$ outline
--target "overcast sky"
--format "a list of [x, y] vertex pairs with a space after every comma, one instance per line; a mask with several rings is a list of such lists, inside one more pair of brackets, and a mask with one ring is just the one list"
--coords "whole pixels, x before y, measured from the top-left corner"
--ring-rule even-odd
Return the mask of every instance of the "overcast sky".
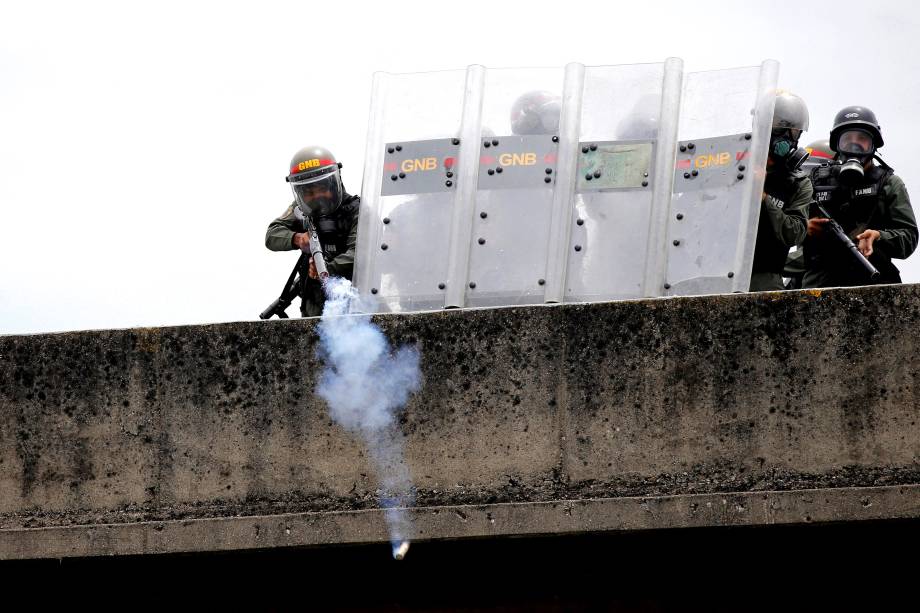
[[[886, 142], [882, 154], [920, 200], [920, 171], [915, 150], [920, 142], [920, 11], [910, 2], [654, 2], [388, 2], [186, 2], [0, 2], [0, 334], [212, 322], [252, 319], [277, 295], [296, 257], [265, 250], [264, 230], [292, 198], [284, 178], [292, 152], [308, 144], [325, 144], [343, 161], [346, 189], [360, 192], [372, 73], [376, 71], [407, 72], [462, 68], [475, 62], [490, 67], [631, 64], [683, 58], [685, 72], [755, 65], [769, 58], [780, 61], [780, 85], [801, 95], [809, 104], [812, 125], [802, 144], [827, 136], [836, 111], [849, 104], [865, 104], [878, 114]], [[920, 255], [900, 264], [905, 281], [920, 282]]]

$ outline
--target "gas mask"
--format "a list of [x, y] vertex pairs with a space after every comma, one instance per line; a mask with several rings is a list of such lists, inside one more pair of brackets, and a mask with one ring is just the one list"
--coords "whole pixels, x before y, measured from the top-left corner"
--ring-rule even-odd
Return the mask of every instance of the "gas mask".
[[841, 165], [839, 173], [839, 177], [842, 183], [850, 185], [859, 183], [865, 176], [864, 166], [873, 156], [875, 152], [875, 145], [871, 134], [867, 131], [860, 129], [851, 129], [840, 134], [837, 144], [838, 159]]
[[798, 170], [809, 156], [809, 153], [804, 149], [798, 147], [798, 141], [801, 131], [792, 129], [774, 129], [771, 135], [769, 155], [774, 161], [774, 163], [780, 165], [790, 171]]

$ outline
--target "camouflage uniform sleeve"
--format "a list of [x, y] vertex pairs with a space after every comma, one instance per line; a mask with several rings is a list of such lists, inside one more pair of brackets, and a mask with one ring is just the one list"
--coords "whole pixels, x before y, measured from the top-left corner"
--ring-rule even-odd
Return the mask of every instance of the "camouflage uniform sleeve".
[[274, 251], [284, 251], [296, 249], [292, 243], [292, 239], [295, 233], [303, 231], [302, 224], [296, 217], [294, 213], [294, 206], [293, 202], [282, 215], [270, 223], [267, 230], [265, 238], [265, 244], [268, 249]]
[[355, 215], [352, 222], [348, 238], [346, 251], [331, 260], [327, 262], [327, 269], [330, 275], [345, 278], [351, 280], [352, 278], [356, 251], [358, 220], [358, 216]]
[[884, 229], [879, 229], [880, 237], [876, 244], [878, 248], [891, 258], [904, 259], [911, 255], [917, 246], [918, 240], [918, 229], [905, 184], [899, 177], [892, 175], [883, 188], [883, 200], [886, 204], [890, 219]]
[[813, 188], [810, 181], [803, 175], [796, 180], [797, 188], [790, 202], [783, 209], [765, 204], [769, 219], [776, 237], [785, 247], [790, 247], [803, 244], [806, 235], [808, 214], [810, 205], [813, 199]]

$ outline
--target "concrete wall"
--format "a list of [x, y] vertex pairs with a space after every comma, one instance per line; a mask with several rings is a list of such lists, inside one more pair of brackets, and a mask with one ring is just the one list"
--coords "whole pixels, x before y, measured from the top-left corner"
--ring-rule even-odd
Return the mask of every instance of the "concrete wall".
[[[920, 287], [892, 287], [688, 298], [614, 303], [455, 311], [375, 317], [393, 343], [419, 345], [426, 385], [407, 407], [402, 423], [410, 471], [418, 489], [416, 517], [420, 539], [685, 526], [920, 517], [920, 428], [918, 424]], [[317, 378], [315, 319], [201, 326], [0, 337], [0, 558], [207, 550], [383, 540], [387, 536], [375, 496], [377, 481], [361, 443], [330, 421], [322, 400], [312, 394]]]

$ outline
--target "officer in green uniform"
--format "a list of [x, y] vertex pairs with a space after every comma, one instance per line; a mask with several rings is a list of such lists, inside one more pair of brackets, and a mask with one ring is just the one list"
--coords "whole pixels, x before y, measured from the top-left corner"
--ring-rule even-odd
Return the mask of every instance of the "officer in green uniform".
[[[784, 279], [787, 279], [785, 289], [790, 290], [801, 289], [805, 270], [805, 266], [803, 246], [801, 245], [789, 252], [783, 274]], [[834, 160], [835, 154], [830, 147], [828, 138], [817, 140], [806, 146], [805, 150], [809, 156], [802, 166], [802, 171], [810, 176], [814, 168]]]
[[[266, 247], [273, 251], [285, 251], [299, 249], [309, 252], [309, 236], [306, 232], [306, 218], [310, 219], [318, 234], [324, 254], [329, 275], [351, 280], [355, 256], [360, 198], [345, 193], [340, 172], [341, 165], [329, 151], [322, 147], [306, 147], [295, 154], [291, 162], [289, 174], [286, 179], [294, 192], [294, 201], [282, 215], [269, 224], [265, 239]], [[325, 297], [322, 285], [317, 277], [315, 266], [311, 257], [309, 273], [304, 292], [305, 316], [321, 316]]]
[[750, 291], [783, 290], [783, 271], [790, 248], [803, 243], [806, 233], [808, 208], [812, 200], [812, 186], [806, 174], [799, 169], [808, 156], [804, 149], [798, 148], [799, 136], [808, 128], [809, 118], [807, 107], [801, 98], [789, 92], [778, 92], [776, 97], [764, 190], [762, 197], [750, 287]]
[[917, 246], [918, 230], [905, 184], [876, 153], [884, 143], [876, 115], [869, 109], [857, 105], [843, 108], [837, 115], [830, 136], [830, 145], [836, 155], [834, 162], [814, 168], [812, 176], [816, 200], [857, 244], [858, 249], [881, 273], [875, 280], [870, 280], [866, 272], [839, 242], [834, 241], [825, 227], [829, 220], [815, 210], [809, 220], [805, 251], [806, 270], [803, 282], [805, 288], [844, 286], [901, 282], [900, 273], [891, 260], [908, 258]]

